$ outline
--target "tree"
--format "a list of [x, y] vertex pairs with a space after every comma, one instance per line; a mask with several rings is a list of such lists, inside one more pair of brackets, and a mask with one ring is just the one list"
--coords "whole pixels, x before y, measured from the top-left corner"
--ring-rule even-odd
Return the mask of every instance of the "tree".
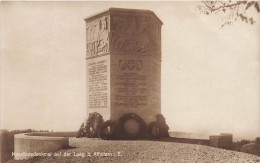
[[202, 13], [207, 15], [214, 14], [218, 14], [223, 15], [223, 24], [220, 26], [223, 27], [226, 25], [230, 25], [239, 20], [240, 20], [246, 23], [252, 24], [256, 23], [255, 18], [254, 20], [253, 16], [250, 16], [248, 11], [249, 9], [257, 11], [257, 13], [260, 13], [260, 7], [259, 9], [260, 3], [260, 2], [254, 1], [202, 1], [200, 5], [197, 6], [197, 9]]
[[260, 145], [260, 137], [258, 137], [255, 139], [255, 143], [259, 145]]

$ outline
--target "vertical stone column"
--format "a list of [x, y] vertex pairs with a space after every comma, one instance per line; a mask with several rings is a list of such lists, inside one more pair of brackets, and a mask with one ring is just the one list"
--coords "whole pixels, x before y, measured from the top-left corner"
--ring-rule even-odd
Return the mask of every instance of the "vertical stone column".
[[105, 120], [110, 119], [116, 121], [125, 114], [134, 113], [139, 116], [148, 124], [156, 119], [155, 115], [161, 113], [161, 29], [162, 23], [152, 11], [146, 10], [120, 9], [111, 8], [109, 10], [86, 19], [87, 41], [87, 113], [96, 112], [102, 114]]
[[88, 117], [89, 113], [96, 112], [100, 113], [106, 119], [110, 119], [110, 62], [109, 39], [110, 30], [109, 21], [110, 16], [106, 12], [99, 15], [86, 19], [86, 57], [87, 81], [86, 79], [87, 85], [87, 115]]

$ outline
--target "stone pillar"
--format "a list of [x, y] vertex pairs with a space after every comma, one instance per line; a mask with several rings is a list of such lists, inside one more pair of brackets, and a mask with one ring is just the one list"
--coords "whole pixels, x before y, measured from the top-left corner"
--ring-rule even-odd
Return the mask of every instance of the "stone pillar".
[[222, 133], [219, 135], [213, 135], [209, 136], [210, 144], [210, 146], [226, 149], [227, 149], [231, 150], [232, 148], [233, 139], [233, 135], [229, 133]]
[[155, 115], [161, 113], [161, 29], [162, 23], [158, 17], [151, 11], [147, 10], [140, 10], [126, 9], [110, 8], [109, 10], [85, 19], [86, 23], [87, 45], [86, 44], [87, 52], [86, 58], [87, 62], [87, 113], [96, 112], [100, 113], [106, 120], [110, 119], [116, 121], [125, 114], [134, 113], [138, 115], [148, 124], [156, 119]]

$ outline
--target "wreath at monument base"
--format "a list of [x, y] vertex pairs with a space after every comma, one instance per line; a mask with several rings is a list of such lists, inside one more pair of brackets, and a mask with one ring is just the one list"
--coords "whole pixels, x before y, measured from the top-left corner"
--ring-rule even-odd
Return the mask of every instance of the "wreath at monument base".
[[168, 134], [169, 126], [166, 124], [164, 124], [160, 126], [160, 137], [169, 137], [169, 132]]
[[159, 137], [169, 137], [169, 132], [168, 134], [169, 127], [166, 123], [164, 116], [161, 114], [157, 114], [156, 117], [156, 122], [158, 125], [160, 131], [159, 133]]
[[154, 139], [156, 138], [169, 137], [169, 132], [168, 134], [169, 127], [166, 123], [164, 116], [161, 114], [157, 114], [156, 117], [156, 121], [149, 124], [148, 131], [150, 138]]
[[[119, 119], [116, 125], [116, 138], [119, 139], [141, 139], [145, 137], [146, 133], [146, 125], [142, 118], [141, 118], [137, 115], [133, 113], [131, 113], [123, 116]], [[124, 127], [125, 127], [125, 123], [129, 120], [133, 120], [131, 119], [136, 120], [137, 124], [138, 122], [139, 128], [138, 133], [134, 134], [127, 133], [127, 132]]]
[[110, 140], [115, 138], [115, 126], [116, 126], [115, 122], [114, 122], [111, 120], [107, 120], [106, 122], [102, 123], [99, 130], [99, 134], [100, 138], [107, 140]]
[[84, 123], [82, 123], [78, 131], [76, 138], [85, 137], [86, 135], [86, 130], [84, 126]]
[[158, 122], [151, 122], [148, 127], [148, 133], [150, 137], [150, 138], [155, 139], [160, 137], [160, 129], [158, 124], [156, 123]]
[[[146, 123], [139, 116], [133, 113], [127, 114], [123, 116], [119, 119], [117, 123], [116, 123], [111, 120], [104, 122], [102, 115], [96, 112], [92, 112], [94, 113], [90, 113], [85, 125], [82, 123], [78, 131], [77, 138], [83, 137], [96, 138], [100, 137], [100, 138], [108, 140], [109, 139], [137, 139], [150, 138], [155, 139], [153, 138], [169, 137], [169, 132], [168, 134], [169, 127], [166, 123], [164, 116], [161, 114], [157, 114], [156, 117], [156, 121], [149, 124], [148, 128], [147, 130]], [[136, 133], [132, 133], [126, 130], [126, 123], [130, 120], [134, 120], [137, 122], [138, 126], [138, 132]]]
[[99, 129], [101, 125], [104, 121], [102, 115], [98, 114], [100, 113], [94, 112], [92, 113], [90, 113], [86, 123], [86, 128], [85, 126], [86, 132], [86, 137], [93, 138], [98, 138], [99, 136]]

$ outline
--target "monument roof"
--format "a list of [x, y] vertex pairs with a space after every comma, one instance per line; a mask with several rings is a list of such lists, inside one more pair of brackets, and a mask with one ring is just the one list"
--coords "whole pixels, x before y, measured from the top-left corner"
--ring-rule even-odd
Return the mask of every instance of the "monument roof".
[[139, 13], [150, 14], [154, 16], [162, 25], [163, 23], [153, 11], [149, 10], [138, 9], [134, 9], [118, 8], [109, 8], [109, 9], [98, 13], [87, 17], [88, 18], [83, 19], [86, 21], [90, 21], [100, 16], [105, 15], [111, 13], [122, 12], [135, 13]]

